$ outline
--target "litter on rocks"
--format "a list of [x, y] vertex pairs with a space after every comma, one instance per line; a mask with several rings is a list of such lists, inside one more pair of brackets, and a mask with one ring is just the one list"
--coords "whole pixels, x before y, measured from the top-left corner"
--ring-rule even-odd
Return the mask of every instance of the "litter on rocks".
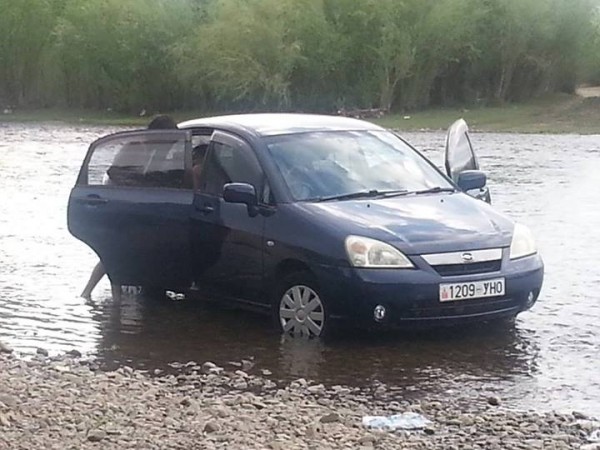
[[363, 426], [374, 429], [383, 430], [389, 430], [391, 431], [400, 429], [403, 430], [410, 430], [421, 429], [431, 424], [431, 421], [418, 413], [410, 412], [388, 416], [364, 416], [362, 419]]
[[600, 443], [600, 429], [596, 429], [589, 434], [588, 439], [587, 437], [588, 442], [596, 443]]

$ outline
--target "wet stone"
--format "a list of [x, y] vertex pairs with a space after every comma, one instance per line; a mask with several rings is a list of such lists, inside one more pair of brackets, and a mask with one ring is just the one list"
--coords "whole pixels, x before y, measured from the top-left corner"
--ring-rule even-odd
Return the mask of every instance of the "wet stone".
[[203, 429], [204, 433], [212, 433], [220, 431], [221, 428], [218, 422], [214, 421], [208, 421], [205, 425]]
[[331, 423], [340, 422], [341, 418], [339, 414], [334, 412], [322, 416], [319, 420], [320, 422], [326, 424]]
[[3, 405], [8, 408], [12, 408], [16, 407], [18, 402], [17, 398], [11, 395], [5, 394], [0, 393], [0, 405]]
[[211, 362], [207, 361], [202, 364], [202, 368], [203, 372], [207, 373], [212, 369], [218, 368], [219, 367], [215, 364]]
[[9, 345], [4, 343], [0, 341], [0, 353], [12, 353], [13, 351], [13, 350]]
[[492, 406], [499, 406], [501, 402], [501, 399], [497, 396], [491, 396], [487, 397], [487, 403]]
[[106, 434], [104, 431], [100, 430], [92, 430], [88, 433], [87, 438], [87, 440], [91, 442], [99, 442], [106, 438]]
[[11, 424], [10, 420], [9, 420], [7, 415], [0, 412], [0, 426], [7, 427], [9, 427]]
[[72, 349], [68, 351], [67, 350], [66, 355], [70, 356], [74, 358], [80, 358], [82, 357], [82, 353], [79, 351], [75, 349]]

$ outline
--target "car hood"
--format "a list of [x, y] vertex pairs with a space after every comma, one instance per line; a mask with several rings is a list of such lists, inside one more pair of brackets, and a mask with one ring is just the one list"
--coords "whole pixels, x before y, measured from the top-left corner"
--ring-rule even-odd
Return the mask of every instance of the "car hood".
[[335, 234], [364, 236], [390, 243], [407, 254], [421, 254], [503, 247], [510, 245], [514, 223], [488, 205], [463, 193], [441, 194], [400, 196], [386, 199], [368, 199], [301, 204], [306, 213], [319, 216], [319, 222], [325, 225]]

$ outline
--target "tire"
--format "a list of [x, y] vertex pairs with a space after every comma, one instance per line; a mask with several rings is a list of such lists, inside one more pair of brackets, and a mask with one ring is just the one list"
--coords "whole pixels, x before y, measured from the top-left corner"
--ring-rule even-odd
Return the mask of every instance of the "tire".
[[319, 338], [324, 337], [330, 327], [329, 314], [326, 303], [313, 275], [308, 272], [294, 272], [285, 276], [276, 290], [273, 301], [273, 313], [276, 324], [282, 333], [309, 338]]

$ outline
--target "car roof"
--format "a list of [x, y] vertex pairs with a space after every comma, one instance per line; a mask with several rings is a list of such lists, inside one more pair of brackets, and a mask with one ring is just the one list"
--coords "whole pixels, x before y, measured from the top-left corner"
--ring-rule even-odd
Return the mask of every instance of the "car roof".
[[179, 124], [179, 128], [212, 127], [219, 127], [233, 129], [244, 129], [262, 136], [269, 136], [316, 131], [382, 130], [384, 129], [369, 122], [346, 117], [325, 115], [289, 113], [262, 113], [260, 114], [250, 114], [228, 115], [189, 120]]

